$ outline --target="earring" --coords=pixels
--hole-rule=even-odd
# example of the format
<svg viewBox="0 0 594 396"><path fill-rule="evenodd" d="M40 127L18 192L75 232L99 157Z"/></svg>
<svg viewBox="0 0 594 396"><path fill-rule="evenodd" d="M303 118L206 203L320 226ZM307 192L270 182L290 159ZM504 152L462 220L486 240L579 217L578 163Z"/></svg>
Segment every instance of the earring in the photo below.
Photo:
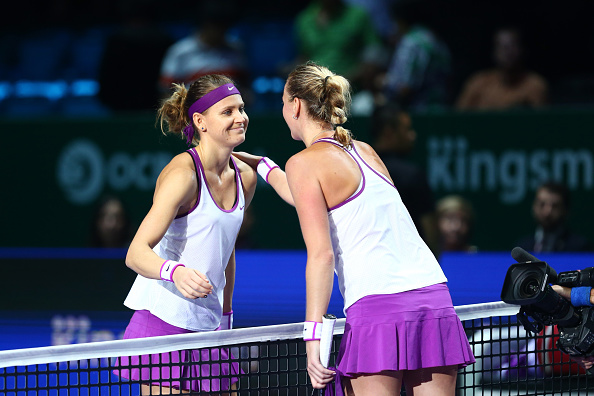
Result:
<svg viewBox="0 0 594 396"><path fill-rule="evenodd" d="M293 116L292 118L296 120L298 119L298 117L294 115Z"/></svg>

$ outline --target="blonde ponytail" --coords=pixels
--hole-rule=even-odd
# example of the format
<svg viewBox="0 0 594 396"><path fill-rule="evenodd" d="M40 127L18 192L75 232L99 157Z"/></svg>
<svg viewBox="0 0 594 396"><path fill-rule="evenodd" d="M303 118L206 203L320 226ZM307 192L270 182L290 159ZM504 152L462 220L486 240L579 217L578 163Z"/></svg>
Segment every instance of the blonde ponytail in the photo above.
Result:
<svg viewBox="0 0 594 396"><path fill-rule="evenodd" d="M334 138L344 146L349 147L352 143L352 136L350 131L342 126L346 122L351 103L351 86L347 79L333 73L328 68L309 62L295 68L290 74L287 80L287 91L291 99L297 97L305 101L308 114L317 121L330 124L335 131Z"/></svg>

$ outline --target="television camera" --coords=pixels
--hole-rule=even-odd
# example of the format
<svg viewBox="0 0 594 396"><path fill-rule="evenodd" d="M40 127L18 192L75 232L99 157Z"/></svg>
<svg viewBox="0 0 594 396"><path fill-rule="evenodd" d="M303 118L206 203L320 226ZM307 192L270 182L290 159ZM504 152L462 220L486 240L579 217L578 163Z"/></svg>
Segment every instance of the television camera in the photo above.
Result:
<svg viewBox="0 0 594 396"><path fill-rule="evenodd" d="M552 289L551 284L569 287L594 286L594 267L578 270L558 273L546 263L540 260L516 246L510 254L518 263L510 266L505 278L501 294L501 300L507 303L521 306L520 310L516 317L528 333L539 333L547 325L557 325L559 332L557 347L563 352L573 356L594 356L594 307L576 307Z"/></svg>

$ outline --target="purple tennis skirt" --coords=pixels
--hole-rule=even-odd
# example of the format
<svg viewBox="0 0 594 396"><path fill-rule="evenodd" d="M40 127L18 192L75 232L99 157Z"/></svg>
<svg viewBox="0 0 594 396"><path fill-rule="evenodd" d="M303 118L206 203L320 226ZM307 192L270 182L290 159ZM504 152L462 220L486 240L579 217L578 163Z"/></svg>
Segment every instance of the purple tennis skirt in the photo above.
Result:
<svg viewBox="0 0 594 396"><path fill-rule="evenodd" d="M116 368L113 372L120 377L137 381L146 381L153 385L174 388L179 390L207 392L229 390L231 384L238 381L238 377L230 377L240 373L239 364L228 361L231 357L228 348L208 348L210 349L176 351L165 353L126 357L121 357L116 360ZM179 334L192 333L192 331L173 326L163 321L146 310L141 310L134 313L124 333L124 339L140 338ZM132 366L146 365L160 362L168 365L160 367L126 368ZM228 378L211 378L217 376L225 376Z"/></svg>
<svg viewBox="0 0 594 396"><path fill-rule="evenodd" d="M365 296L347 309L345 330L337 359L337 369L344 376L351 377L361 374L370 374L388 370L398 371L443 366L457 365L461 368L475 362L465 331L454 309L447 285L444 283L395 294Z"/></svg>

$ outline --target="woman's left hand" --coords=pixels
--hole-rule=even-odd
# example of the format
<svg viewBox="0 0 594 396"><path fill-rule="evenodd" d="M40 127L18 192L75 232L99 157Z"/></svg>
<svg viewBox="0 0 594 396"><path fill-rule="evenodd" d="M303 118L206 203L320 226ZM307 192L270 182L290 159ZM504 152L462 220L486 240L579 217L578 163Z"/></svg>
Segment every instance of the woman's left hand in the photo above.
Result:
<svg viewBox="0 0 594 396"><path fill-rule="evenodd" d="M314 341L306 341L307 357L307 367L313 388L318 389L322 389L335 378L335 372L327 369L320 363L320 341L316 340Z"/></svg>

